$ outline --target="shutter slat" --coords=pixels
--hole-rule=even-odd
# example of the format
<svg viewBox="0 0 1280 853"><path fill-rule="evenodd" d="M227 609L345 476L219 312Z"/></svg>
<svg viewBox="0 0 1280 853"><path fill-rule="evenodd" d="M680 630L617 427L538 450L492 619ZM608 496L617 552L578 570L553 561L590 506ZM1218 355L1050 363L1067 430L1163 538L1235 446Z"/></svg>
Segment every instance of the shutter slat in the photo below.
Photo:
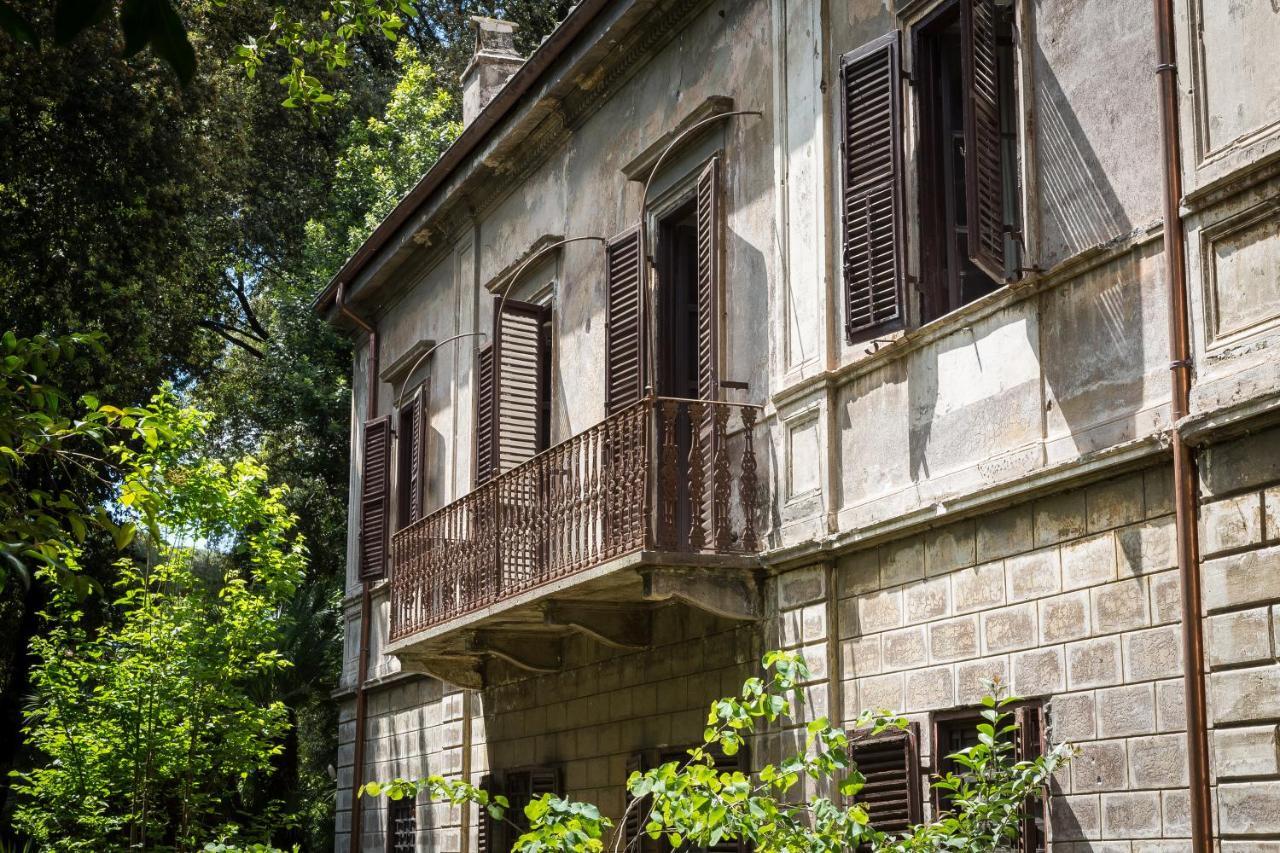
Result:
<svg viewBox="0 0 1280 853"><path fill-rule="evenodd" d="M971 260L988 275L998 282L1005 279L1005 257L1003 165L1000 126L1000 86L997 61L998 12L994 0L961 0L961 23L963 54L962 71L965 96L965 159L969 238L968 251Z"/></svg>
<svg viewBox="0 0 1280 853"><path fill-rule="evenodd" d="M608 414L614 414L639 400L644 391L644 299L641 287L640 229L632 229L611 240L606 249L606 409Z"/></svg>
<svg viewBox="0 0 1280 853"><path fill-rule="evenodd" d="M902 166L898 35L894 32L877 39L846 56L842 64L843 107L842 124L844 160L842 170L843 273L845 289L846 331L851 340L856 333L900 318L904 267L901 176Z"/></svg>
<svg viewBox="0 0 1280 853"><path fill-rule="evenodd" d="M361 493L360 552L359 571L362 581L381 578L385 572L389 521L391 425L391 417L385 416L365 422Z"/></svg>
<svg viewBox="0 0 1280 853"><path fill-rule="evenodd" d="M921 820L921 796L918 787L918 768L917 731L914 723L908 729L874 736L852 737L851 752L858 769L866 779L865 786L854 799L866 807L874 828L891 833L901 832Z"/></svg>

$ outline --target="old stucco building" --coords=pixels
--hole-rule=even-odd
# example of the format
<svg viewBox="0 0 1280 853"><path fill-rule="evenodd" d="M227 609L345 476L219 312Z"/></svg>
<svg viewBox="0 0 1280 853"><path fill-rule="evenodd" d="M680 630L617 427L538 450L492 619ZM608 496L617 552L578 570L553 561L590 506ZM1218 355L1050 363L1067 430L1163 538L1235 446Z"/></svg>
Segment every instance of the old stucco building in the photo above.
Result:
<svg viewBox="0 0 1280 853"><path fill-rule="evenodd" d="M1280 851L1280 359L1280 6L1271 0L1068 0L583 0L530 58L515 57L507 24L480 20L476 60L464 78L466 131L318 298L317 309L356 335L346 655L338 778L339 849L486 852L505 837L466 809L351 799L359 780L458 773L521 798L551 788L621 813L627 772L696 740L708 701L736 689L767 648L801 649L812 668L808 711L845 722L869 705L900 709L916 724L906 738L877 745L888 796L871 811L890 822L929 814L928 775L959 738L983 677L999 675L1029 702L1023 721L1082 749L1023 838L1025 849L1133 851ZM782 730L752 745L757 761L794 741Z"/></svg>

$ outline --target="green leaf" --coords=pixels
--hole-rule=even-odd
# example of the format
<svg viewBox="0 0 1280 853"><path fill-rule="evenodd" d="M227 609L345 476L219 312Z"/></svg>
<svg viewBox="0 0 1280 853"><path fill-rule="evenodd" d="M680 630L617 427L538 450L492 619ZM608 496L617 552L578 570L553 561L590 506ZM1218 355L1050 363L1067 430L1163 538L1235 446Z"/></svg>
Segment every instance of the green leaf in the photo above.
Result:
<svg viewBox="0 0 1280 853"><path fill-rule="evenodd" d="M67 44L81 32L102 20L112 6L111 0L59 0L55 9L54 22L54 39L57 44Z"/></svg>
<svg viewBox="0 0 1280 853"><path fill-rule="evenodd" d="M196 57L185 27L177 11L169 0L125 0L121 10L120 20L125 39L124 52L126 56L134 55L149 44L156 55L168 63L184 87L193 78L196 66Z"/></svg>
<svg viewBox="0 0 1280 853"><path fill-rule="evenodd" d="M28 20L16 11L9 2L0 2L0 28L6 32L18 42L33 46L38 46L39 40L35 31Z"/></svg>

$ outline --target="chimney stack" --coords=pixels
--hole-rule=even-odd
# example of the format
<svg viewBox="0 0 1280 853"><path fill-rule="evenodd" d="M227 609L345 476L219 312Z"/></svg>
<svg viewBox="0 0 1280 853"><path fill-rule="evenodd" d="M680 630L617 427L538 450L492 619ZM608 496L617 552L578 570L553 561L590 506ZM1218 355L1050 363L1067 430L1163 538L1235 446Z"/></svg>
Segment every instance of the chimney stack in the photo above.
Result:
<svg viewBox="0 0 1280 853"><path fill-rule="evenodd" d="M502 20L480 16L472 16L471 20L477 25L477 36L473 59L461 76L463 106L463 125L468 127L522 64L524 60L517 52L514 45L514 33L519 25Z"/></svg>

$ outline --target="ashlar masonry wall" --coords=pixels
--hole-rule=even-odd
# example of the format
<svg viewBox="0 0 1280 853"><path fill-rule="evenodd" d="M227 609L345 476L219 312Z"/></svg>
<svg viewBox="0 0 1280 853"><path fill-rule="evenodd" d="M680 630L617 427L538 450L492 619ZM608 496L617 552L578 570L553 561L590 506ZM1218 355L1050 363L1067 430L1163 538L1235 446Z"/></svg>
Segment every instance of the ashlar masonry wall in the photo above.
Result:
<svg viewBox="0 0 1280 853"><path fill-rule="evenodd" d="M982 695L981 679L999 677L1019 696L1043 700L1050 741L1077 744L1080 754L1054 781L1051 812L1053 850L1119 849L1139 851L1186 851L1189 840L1187 777L1179 621L1180 604L1168 469L1161 466L1042 498L851 555L838 562L835 636L839 638L839 677L845 714L850 720L862 708L896 708L920 723L922 765L931 771L935 752L930 741L931 713L974 705Z"/></svg>
<svg viewBox="0 0 1280 853"><path fill-rule="evenodd" d="M1280 846L1280 752L1280 661L1276 660L1280 644L1280 429L1272 429L1246 437L1211 445L1202 452L1200 469L1203 503L1201 511L1202 590L1209 675L1207 688L1210 710L1210 748L1217 804L1216 824L1223 853L1276 853Z"/></svg>

